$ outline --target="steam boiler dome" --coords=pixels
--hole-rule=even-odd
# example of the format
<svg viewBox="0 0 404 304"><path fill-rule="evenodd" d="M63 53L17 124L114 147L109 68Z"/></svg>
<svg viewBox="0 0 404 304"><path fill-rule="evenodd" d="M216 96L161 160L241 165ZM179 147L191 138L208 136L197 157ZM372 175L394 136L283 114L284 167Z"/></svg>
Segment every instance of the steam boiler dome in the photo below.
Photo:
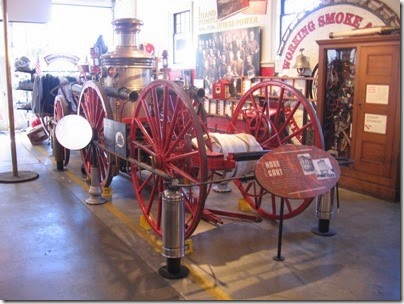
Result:
<svg viewBox="0 0 404 304"><path fill-rule="evenodd" d="M140 68L152 68L153 57L137 47L137 36L143 23L141 20L134 18L123 18L114 20L112 23L114 27L115 38L115 49L100 57L102 66L128 66Z"/></svg>

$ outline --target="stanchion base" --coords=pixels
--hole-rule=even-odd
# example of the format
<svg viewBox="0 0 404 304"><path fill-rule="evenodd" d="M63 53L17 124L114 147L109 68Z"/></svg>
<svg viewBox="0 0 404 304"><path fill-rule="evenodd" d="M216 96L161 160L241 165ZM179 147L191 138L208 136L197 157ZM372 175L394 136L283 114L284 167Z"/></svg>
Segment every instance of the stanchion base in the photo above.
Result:
<svg viewBox="0 0 404 304"><path fill-rule="evenodd" d="M181 264L179 271L175 273L170 272L168 271L168 267L167 265L165 266L161 266L163 267L159 268L159 274L163 277L169 279L180 279L186 277L189 273L189 269Z"/></svg>
<svg viewBox="0 0 404 304"><path fill-rule="evenodd" d="M274 255L273 260L278 261L283 261L286 259L282 256L275 256Z"/></svg>
<svg viewBox="0 0 404 304"><path fill-rule="evenodd" d="M98 205L103 204L107 202L107 200L101 197L88 197L90 198L86 199L86 203L90 205Z"/></svg>
<svg viewBox="0 0 404 304"><path fill-rule="evenodd" d="M52 170L55 172L59 172L68 171L68 169L66 168L60 169L56 168Z"/></svg>
<svg viewBox="0 0 404 304"><path fill-rule="evenodd" d="M325 232L321 232L318 228L319 227L315 227L311 229L311 232L317 235L324 236L331 236L336 234L336 231L335 230L330 228L329 230Z"/></svg>
<svg viewBox="0 0 404 304"><path fill-rule="evenodd" d="M319 219L318 226L311 229L312 233L323 236L331 236L337 233L332 229L330 227L330 219Z"/></svg>
<svg viewBox="0 0 404 304"><path fill-rule="evenodd" d="M31 181L39 177L39 174L35 172L29 171L18 171L16 176L15 177L13 172L6 172L0 173L0 183L18 183L22 182Z"/></svg>

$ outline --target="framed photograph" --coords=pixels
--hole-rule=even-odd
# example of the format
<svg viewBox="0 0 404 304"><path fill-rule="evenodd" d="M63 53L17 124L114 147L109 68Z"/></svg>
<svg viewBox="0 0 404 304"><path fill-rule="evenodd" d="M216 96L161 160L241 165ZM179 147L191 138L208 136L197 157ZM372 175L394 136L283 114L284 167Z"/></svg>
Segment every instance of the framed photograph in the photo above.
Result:
<svg viewBox="0 0 404 304"><path fill-rule="evenodd" d="M267 11L267 0L249 0L249 7L241 12L243 13L241 14L246 14L265 15Z"/></svg>
<svg viewBox="0 0 404 304"><path fill-rule="evenodd" d="M202 34L198 36L198 46L196 56L196 79L204 79L207 90L207 94L211 93L213 84L220 79L224 79L230 82L230 95L237 91L237 79L240 80L240 77L247 77L252 81L256 76L260 76L261 46L261 35L259 27L251 27L249 28L237 29L220 32Z"/></svg>
<svg viewBox="0 0 404 304"><path fill-rule="evenodd" d="M217 0L217 7L218 19L221 20L225 19L246 9L249 7L249 0Z"/></svg>

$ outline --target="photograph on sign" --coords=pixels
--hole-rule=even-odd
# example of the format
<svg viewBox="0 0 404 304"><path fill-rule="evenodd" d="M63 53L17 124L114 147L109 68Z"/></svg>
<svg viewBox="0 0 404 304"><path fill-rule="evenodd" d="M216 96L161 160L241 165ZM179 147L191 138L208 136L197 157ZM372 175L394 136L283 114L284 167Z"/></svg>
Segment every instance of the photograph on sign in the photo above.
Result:
<svg viewBox="0 0 404 304"><path fill-rule="evenodd" d="M313 164L315 168L317 177L319 179L335 178L336 176L331 164L330 160L327 158L319 158L321 159L317 159L313 160Z"/></svg>
<svg viewBox="0 0 404 304"><path fill-rule="evenodd" d="M299 161L304 173L304 175L315 174L316 172L310 154L306 153L304 154L298 154L298 157Z"/></svg>

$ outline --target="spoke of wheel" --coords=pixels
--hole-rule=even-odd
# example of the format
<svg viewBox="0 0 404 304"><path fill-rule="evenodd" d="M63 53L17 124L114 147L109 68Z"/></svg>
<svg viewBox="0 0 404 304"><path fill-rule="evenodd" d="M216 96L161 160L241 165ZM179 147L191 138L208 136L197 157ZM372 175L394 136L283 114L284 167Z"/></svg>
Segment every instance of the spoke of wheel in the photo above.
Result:
<svg viewBox="0 0 404 304"><path fill-rule="evenodd" d="M185 180L190 181L194 183L198 182L190 175L183 170L171 163L168 163L167 166L168 170L169 168L171 172L174 172L178 174L176 175L181 175Z"/></svg>
<svg viewBox="0 0 404 304"><path fill-rule="evenodd" d="M197 216L198 209L196 208L195 207L196 204L193 202L191 202L191 199L195 196L191 194L190 194L189 198L185 196L184 200L186 209L187 212L191 215L186 222L188 223L194 220Z"/></svg>
<svg viewBox="0 0 404 304"><path fill-rule="evenodd" d="M167 135L166 138L172 138L173 135L175 135L175 128L179 126L175 123L174 118L175 118L179 119L180 107L180 103L178 102L176 102L176 106L175 107L171 107L172 109L170 110L173 110L171 115L166 115L167 118L171 118L169 122L170 122L170 127L168 131L168 133L163 133ZM164 151L168 151L165 154L166 156L169 155L169 146L173 143L170 141L165 142ZM173 104L171 103L167 103L171 105ZM175 147L175 145L171 145L174 147ZM177 140L179 137L178 135ZM185 125L184 128L185 130Z"/></svg>
<svg viewBox="0 0 404 304"><path fill-rule="evenodd" d="M197 156L199 154L198 151L193 151L179 155L177 155L170 157L167 158L167 162L172 162L170 163L177 162L183 160L189 159L193 156Z"/></svg>
<svg viewBox="0 0 404 304"><path fill-rule="evenodd" d="M134 118L133 122L137 122L138 129L142 132L142 134L146 140L149 145L151 145L152 148L156 148L154 145L155 142L154 142L145 128L143 124L139 119L135 118ZM134 145L147 152L147 154L155 155L154 154L154 152L150 149L144 145L143 145L138 142L134 142Z"/></svg>
<svg viewBox="0 0 404 304"><path fill-rule="evenodd" d="M284 87L281 87L280 94L277 103L277 108L276 113L274 119L274 123L275 125L279 125L279 120L280 120L283 107L283 103Z"/></svg>
<svg viewBox="0 0 404 304"><path fill-rule="evenodd" d="M184 127L181 131L180 134L177 135L177 137L174 142L171 142L171 147L167 147L167 151L166 149L165 154L166 157L170 156L173 151L177 148L179 143L183 140L183 138L187 132L190 127L192 123L190 120Z"/></svg>

